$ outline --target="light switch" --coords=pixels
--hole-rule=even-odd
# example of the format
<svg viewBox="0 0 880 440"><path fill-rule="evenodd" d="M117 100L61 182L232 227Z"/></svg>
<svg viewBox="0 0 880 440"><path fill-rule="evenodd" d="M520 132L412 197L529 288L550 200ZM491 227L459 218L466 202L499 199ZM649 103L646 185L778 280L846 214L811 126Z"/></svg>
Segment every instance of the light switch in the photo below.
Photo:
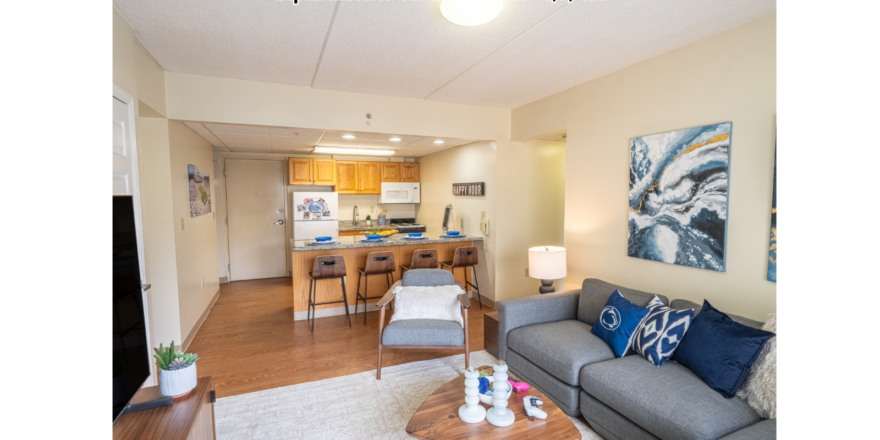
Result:
<svg viewBox="0 0 880 440"><path fill-rule="evenodd" d="M481 211L481 220L485 220L486 218L486 213L485 211Z"/></svg>

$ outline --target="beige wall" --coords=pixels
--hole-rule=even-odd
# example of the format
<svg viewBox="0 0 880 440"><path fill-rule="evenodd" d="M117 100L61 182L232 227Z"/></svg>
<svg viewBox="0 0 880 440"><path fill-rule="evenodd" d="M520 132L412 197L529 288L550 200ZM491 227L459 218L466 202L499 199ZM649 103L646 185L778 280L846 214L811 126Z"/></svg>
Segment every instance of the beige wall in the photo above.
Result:
<svg viewBox="0 0 880 440"><path fill-rule="evenodd" d="M217 194L211 194L212 202L212 213L194 217L190 216L188 165L192 164L209 172L213 181L213 146L180 121L168 121L170 149L170 173L173 199L174 229L177 269L178 296L181 334L184 340L189 340L194 327L211 302L219 288L219 277L217 263L217 228L215 204ZM185 227L180 229L182 221Z"/></svg>
<svg viewBox="0 0 880 440"><path fill-rule="evenodd" d="M155 347L161 343L168 345L171 341L182 342L178 296L177 271L173 224L170 158L167 119L148 116L160 116L166 112L164 101L164 78L158 65L135 40L130 24L113 8L113 82L134 97L137 103L135 126L137 141L138 169L144 244L145 282L152 286L147 295L151 337L151 342ZM149 101L149 106L145 107L143 100ZM153 111L142 112L146 108Z"/></svg>
<svg viewBox="0 0 880 440"><path fill-rule="evenodd" d="M759 319L776 310L776 285L766 280L771 195L772 189L776 106L776 16L772 15L634 65L512 111L516 137L528 138L550 130L568 129L565 193L565 245L568 251L568 275L564 287L577 288L585 277L595 277L635 288L700 302L705 298L723 311ZM630 138L732 120L731 173L726 257L727 271L722 273L632 258L626 256L629 147ZM532 127L530 116L552 108L553 117L537 119Z"/></svg>
<svg viewBox="0 0 880 440"><path fill-rule="evenodd" d="M479 227L481 212L485 211L491 227L495 225L495 205L501 190L496 184L496 142L481 141L420 157L421 203L417 209L417 221L426 225L428 232L442 232L442 222L446 204L452 203L456 225L462 226L463 233L481 233ZM480 251L480 265L477 272L482 296L492 300L497 299L495 253L497 236L490 228L490 235L484 239L484 246ZM452 196L452 183L486 182L485 196Z"/></svg>
<svg viewBox="0 0 880 440"><path fill-rule="evenodd" d="M497 241L496 254L496 296L502 300L537 294L540 284L539 280L524 276L528 264L528 248L543 245L562 246L565 208L566 143L550 141L532 141L528 142L511 142L506 148L499 148L497 155L497 186L501 189L498 194L496 209L495 233L501 238Z"/></svg>

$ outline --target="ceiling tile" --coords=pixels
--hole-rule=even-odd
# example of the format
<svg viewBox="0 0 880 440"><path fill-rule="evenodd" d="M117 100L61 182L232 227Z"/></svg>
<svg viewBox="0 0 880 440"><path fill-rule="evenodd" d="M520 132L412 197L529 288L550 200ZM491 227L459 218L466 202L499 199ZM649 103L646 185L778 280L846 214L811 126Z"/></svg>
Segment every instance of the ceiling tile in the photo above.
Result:
<svg viewBox="0 0 880 440"><path fill-rule="evenodd" d="M251 135L268 135L268 127L262 126L243 125L235 124L204 123L203 125L216 134L228 134Z"/></svg>
<svg viewBox="0 0 880 440"><path fill-rule="evenodd" d="M196 131L196 133L213 145L218 146L225 147L224 143L222 142L215 136L211 133L206 131Z"/></svg>
<svg viewBox="0 0 880 440"><path fill-rule="evenodd" d="M270 148L271 146L268 136L255 136L234 134L216 133L217 137L227 146L234 149L233 147L261 147Z"/></svg>
<svg viewBox="0 0 880 440"><path fill-rule="evenodd" d="M515 2L507 1L499 17L485 25L469 27L454 24L444 18L439 9L439 1L394 2L342 2L339 7L314 84L317 88L383 95L423 98L456 76L565 5L547 1Z"/></svg>
<svg viewBox="0 0 880 440"><path fill-rule="evenodd" d="M256 147L230 146L229 149L233 152L259 153L273 153L272 149L269 147Z"/></svg>
<svg viewBox="0 0 880 440"><path fill-rule="evenodd" d="M317 144L318 138L306 138L283 136L270 136L271 145L273 149L299 147L311 147Z"/></svg>
<svg viewBox="0 0 880 440"><path fill-rule="evenodd" d="M133 27L135 36L138 40L166 71L307 86L311 83L335 4L328 1L319 2L311 1L294 5L292 1L186 0L114 0L113 4Z"/></svg>
<svg viewBox="0 0 880 440"><path fill-rule="evenodd" d="M590 80L772 13L776 8L774 0L732 0L721 2L708 2L700 0L629 0L625 2L577 2L570 4L564 12L555 15L522 37L514 40L431 95L428 99L497 107L514 108L567 89Z"/></svg>
<svg viewBox="0 0 880 440"><path fill-rule="evenodd" d="M313 130L298 128L276 127L268 127L269 133L272 136L294 136L298 137L319 139L324 134L325 130Z"/></svg>
<svg viewBox="0 0 880 440"><path fill-rule="evenodd" d="M208 130L201 123L197 122L188 122L184 121L185 126L186 125L193 130L197 132L207 132Z"/></svg>

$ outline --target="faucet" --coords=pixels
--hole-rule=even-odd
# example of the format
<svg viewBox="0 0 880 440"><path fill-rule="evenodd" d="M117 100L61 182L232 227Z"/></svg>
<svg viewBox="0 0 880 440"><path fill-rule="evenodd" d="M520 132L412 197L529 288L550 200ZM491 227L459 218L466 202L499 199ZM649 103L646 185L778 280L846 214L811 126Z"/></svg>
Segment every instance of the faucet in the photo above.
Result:
<svg viewBox="0 0 880 440"><path fill-rule="evenodd" d="M357 206L355 205L353 209L353 215L352 219L353 225L357 225L359 221L359 214Z"/></svg>

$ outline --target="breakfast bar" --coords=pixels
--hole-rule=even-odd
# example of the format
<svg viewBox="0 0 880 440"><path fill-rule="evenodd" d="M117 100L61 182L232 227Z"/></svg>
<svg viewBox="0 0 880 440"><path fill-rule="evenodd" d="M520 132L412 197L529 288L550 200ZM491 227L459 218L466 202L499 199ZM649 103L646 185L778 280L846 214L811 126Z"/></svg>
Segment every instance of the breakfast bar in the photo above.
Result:
<svg viewBox="0 0 880 440"><path fill-rule="evenodd" d="M309 245L307 241L291 241L292 263L293 311L295 320L306 320L309 291L309 273L312 269L316 257L330 255L341 255L345 263L346 274L347 305L354 306L358 284L358 268L364 267L368 253L374 252L394 251L394 279L399 280L401 275L400 264L409 264L415 251L421 249L437 249L440 261L452 261L455 248L474 246L478 248L478 254L483 252L483 236L471 234L455 238L441 238L442 233L423 233L425 239L417 240L406 239L406 235L398 234L386 238L379 242L362 242L365 236L345 236L334 239L335 244L319 245ZM342 300L342 289L338 282L318 282L316 297L318 303ZM384 277L374 276L369 279L369 291L371 296L387 291L388 285ZM316 307L316 316L321 317L345 314L343 306L323 305ZM464 271L456 269L454 273L456 281L464 282ZM472 272L468 272L468 280L473 282ZM361 280L361 291L365 290L365 281ZM368 311L376 311L375 306L369 306ZM377 297L369 302L378 301Z"/></svg>

